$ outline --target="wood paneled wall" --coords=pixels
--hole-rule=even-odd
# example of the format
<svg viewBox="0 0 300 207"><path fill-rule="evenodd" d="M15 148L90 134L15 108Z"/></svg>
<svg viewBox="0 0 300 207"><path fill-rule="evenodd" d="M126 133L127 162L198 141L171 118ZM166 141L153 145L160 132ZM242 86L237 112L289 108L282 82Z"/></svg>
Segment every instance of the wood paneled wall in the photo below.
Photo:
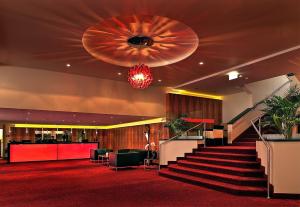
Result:
<svg viewBox="0 0 300 207"><path fill-rule="evenodd" d="M166 97L166 108L167 118L170 119L176 118L181 115L185 114L192 118L208 118L215 119L215 123L217 124L221 124L222 122L222 101L220 100L189 96L173 94L167 94Z"/></svg>
<svg viewBox="0 0 300 207"><path fill-rule="evenodd" d="M103 131L103 138L100 139L100 146L104 148L116 150L121 149L144 149L144 148L147 143L144 133L146 131L146 127L143 125L139 126L137 126L121 128L112 129ZM160 123L156 124L150 124L150 143L153 142L155 143L158 148L158 143L160 139L168 139L169 137L168 128L164 128L164 123Z"/></svg>
<svg viewBox="0 0 300 207"><path fill-rule="evenodd" d="M180 95L172 94L166 94L166 115L168 119L177 117L183 114L187 114L189 117L200 118L213 118L217 124L222 123L222 101L220 100ZM86 137L91 141L99 141L101 148L114 149L112 150L125 149L144 149L147 142L144 133L147 128L143 125L141 126L137 126L104 130L98 130L96 135L96 130L86 130ZM169 129L164 127L164 123L150 124L150 142L155 142L157 148L160 139L169 139ZM25 134L25 129L12 128L11 140L21 141L23 139L29 139L34 141L34 130L29 128L29 133ZM72 129L72 142L78 142L78 133L79 133L77 129Z"/></svg>

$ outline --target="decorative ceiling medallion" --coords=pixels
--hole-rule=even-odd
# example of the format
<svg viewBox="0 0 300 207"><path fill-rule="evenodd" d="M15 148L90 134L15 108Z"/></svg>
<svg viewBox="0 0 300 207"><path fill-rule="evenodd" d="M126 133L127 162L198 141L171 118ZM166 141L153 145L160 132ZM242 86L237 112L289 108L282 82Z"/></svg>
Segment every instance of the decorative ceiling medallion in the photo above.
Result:
<svg viewBox="0 0 300 207"><path fill-rule="evenodd" d="M149 67L143 64L139 64L141 65L137 65L129 69L128 74L128 80L130 84L133 88L142 89L148 88L152 82L153 81L153 77L151 73L151 71Z"/></svg>
<svg viewBox="0 0 300 207"><path fill-rule="evenodd" d="M90 27L83 33L82 41L84 48L93 56L98 59L108 63L126 67L130 67L134 64L138 63L142 63L146 64L150 67L158 67L174 63L183 60L192 54L198 48L198 38L195 32L190 28L184 24L166 17L145 15L134 15L130 16L121 16L108 19L102 21L96 25Z"/></svg>

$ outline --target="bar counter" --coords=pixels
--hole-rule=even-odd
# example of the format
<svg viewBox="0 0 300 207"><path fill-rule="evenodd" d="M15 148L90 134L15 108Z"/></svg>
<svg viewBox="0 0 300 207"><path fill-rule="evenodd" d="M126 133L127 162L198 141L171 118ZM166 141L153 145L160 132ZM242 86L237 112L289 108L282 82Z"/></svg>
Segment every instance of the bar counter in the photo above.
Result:
<svg viewBox="0 0 300 207"><path fill-rule="evenodd" d="M90 142L88 143L31 143L12 143L8 144L8 162L11 163L19 162L38 161L64 160L73 159L84 159L90 157L90 149L98 149L98 142Z"/></svg>

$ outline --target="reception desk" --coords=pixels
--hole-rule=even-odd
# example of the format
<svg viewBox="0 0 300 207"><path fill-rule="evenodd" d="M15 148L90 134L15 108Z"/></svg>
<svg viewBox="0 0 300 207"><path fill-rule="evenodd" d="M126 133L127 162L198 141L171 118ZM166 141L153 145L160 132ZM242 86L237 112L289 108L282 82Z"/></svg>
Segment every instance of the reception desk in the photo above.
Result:
<svg viewBox="0 0 300 207"><path fill-rule="evenodd" d="M44 143L38 144L18 144L12 143L8 145L9 154L8 155L8 162L12 163L17 162L40 161L62 160L75 159L84 159L90 157L90 149L98 149L98 142L94 143L54 143L48 144Z"/></svg>

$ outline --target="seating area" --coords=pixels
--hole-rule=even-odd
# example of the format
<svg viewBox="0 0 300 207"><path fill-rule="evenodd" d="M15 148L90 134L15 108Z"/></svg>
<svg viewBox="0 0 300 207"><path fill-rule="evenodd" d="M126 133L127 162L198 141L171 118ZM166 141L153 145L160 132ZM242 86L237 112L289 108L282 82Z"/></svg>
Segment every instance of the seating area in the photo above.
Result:
<svg viewBox="0 0 300 207"><path fill-rule="evenodd" d="M157 0L153 1L135 0L126 1L106 0L0 0L0 203L0 207L97 207L101 206L184 207L300 207L300 69L300 0L193 0L175 1Z"/></svg>
<svg viewBox="0 0 300 207"><path fill-rule="evenodd" d="M114 150L108 149L97 149L95 150L91 150L91 161L105 165L116 170L120 168L136 167L142 165L146 166L153 165L158 165L158 159L157 152L153 151L149 151L149 156L147 150L135 149L120 149L115 152L112 151ZM149 159L152 162L148 162Z"/></svg>

